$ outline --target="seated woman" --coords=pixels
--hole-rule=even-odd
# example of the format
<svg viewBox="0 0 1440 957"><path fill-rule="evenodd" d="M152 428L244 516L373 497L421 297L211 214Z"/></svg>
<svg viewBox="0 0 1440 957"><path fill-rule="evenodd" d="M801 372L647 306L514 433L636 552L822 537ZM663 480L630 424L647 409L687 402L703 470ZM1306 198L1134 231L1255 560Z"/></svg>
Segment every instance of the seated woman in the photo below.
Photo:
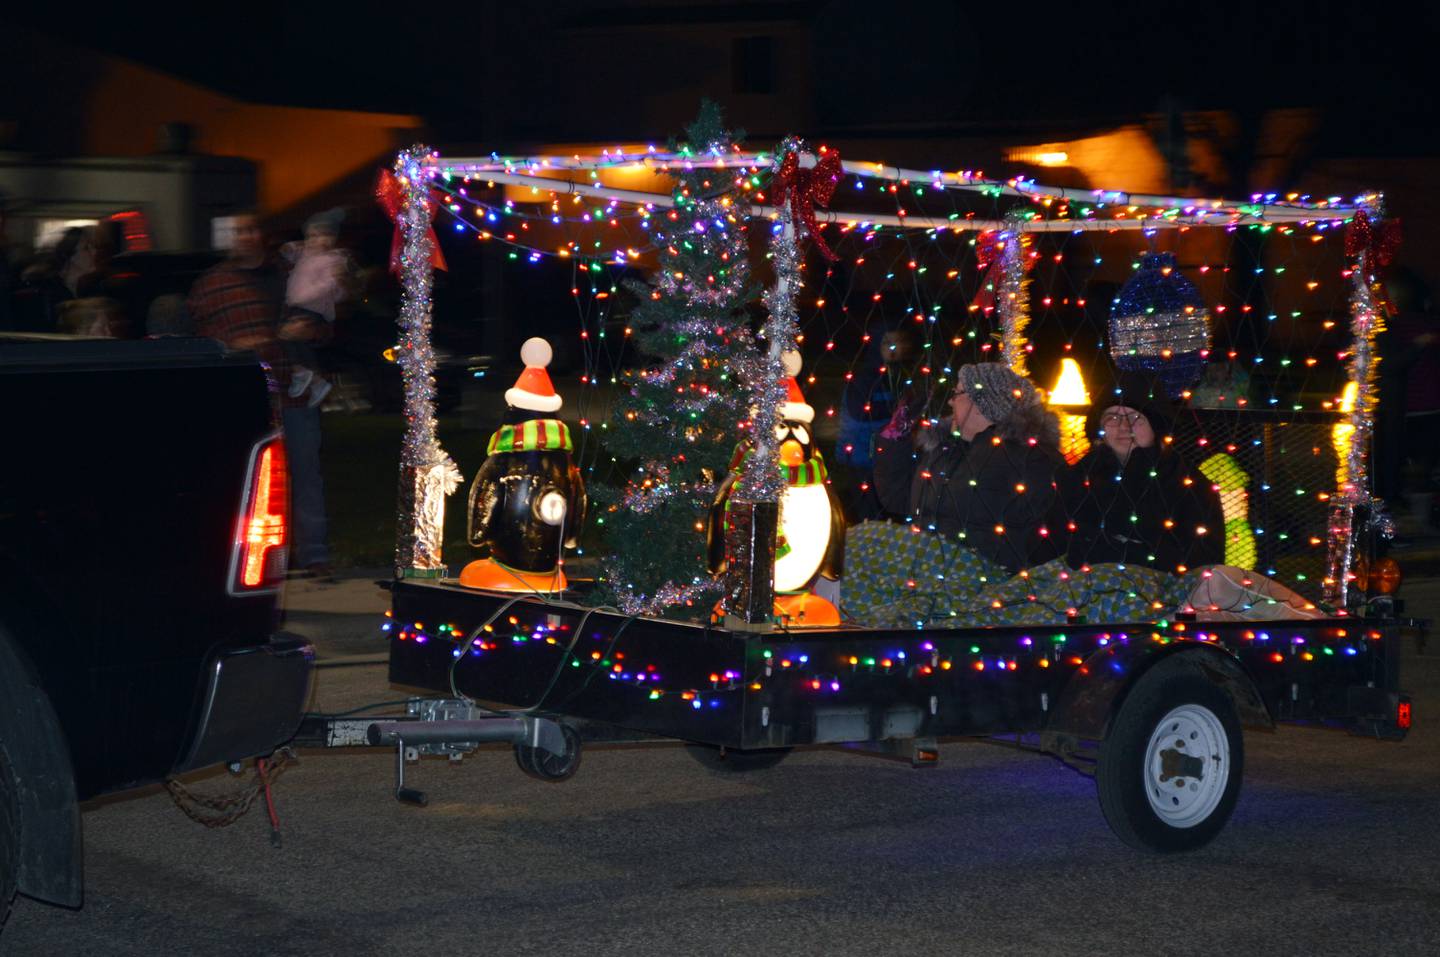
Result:
<svg viewBox="0 0 1440 957"><path fill-rule="evenodd" d="M956 611L957 624L1038 624L1082 616L1092 622L1144 622L1179 611L1194 611L1201 620L1315 617L1320 613L1300 595L1251 571L1224 565L1226 526L1220 500L1210 480L1188 466L1167 443L1173 415L1158 381L1123 375L1112 397L1093 411L1088 430L1097 442L1081 460L1056 475L1056 493L1046 529L1063 548L1063 556L1003 583L983 588L969 607Z"/></svg>
<svg viewBox="0 0 1440 957"><path fill-rule="evenodd" d="M1224 520L1220 502L1208 480L1187 468L1179 455L1162 440L1171 432L1171 412L1159 387L1138 379L1124 379L1107 404L1093 411L1088 430L1098 441L1079 462L1057 474L1055 506L1051 514L1051 526L1064 534L1066 564L1073 569L1103 563L1139 565L1179 575L1194 567L1220 563L1224 558Z"/></svg>
<svg viewBox="0 0 1440 957"><path fill-rule="evenodd" d="M949 401L950 415L932 427L914 428L915 408L902 407L876 441L875 486L885 511L905 518L906 525L880 521L865 522L848 530L846 544L847 572L842 591L843 611L858 623L875 627L917 627L948 621L987 584L1001 582L1051 551L1040 532L1053 497L1053 474L1061 461L1058 451L1059 424L1032 383L997 362L961 366Z"/></svg>

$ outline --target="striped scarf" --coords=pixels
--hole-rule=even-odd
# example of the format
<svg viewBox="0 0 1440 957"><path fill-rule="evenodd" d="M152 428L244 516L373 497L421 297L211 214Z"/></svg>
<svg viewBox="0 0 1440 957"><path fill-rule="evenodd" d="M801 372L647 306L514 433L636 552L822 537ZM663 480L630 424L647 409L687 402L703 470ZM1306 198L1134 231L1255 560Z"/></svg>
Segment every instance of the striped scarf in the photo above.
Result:
<svg viewBox="0 0 1440 957"><path fill-rule="evenodd" d="M503 425L490 438L486 454L501 452L521 452L535 450L557 450L572 451L573 447L567 426L558 419L534 419L515 425Z"/></svg>
<svg viewBox="0 0 1440 957"><path fill-rule="evenodd" d="M789 466L782 463L779 467L786 480L787 487L798 487L822 484L827 480L827 472L819 452L815 451L812 458L798 466ZM730 465L730 472L741 472L754 452L754 449L738 445ZM777 528L775 557L778 561L793 551L784 534L783 528ZM729 525L728 515L732 499L727 497L724 508L725 516L725 527Z"/></svg>
<svg viewBox="0 0 1440 957"><path fill-rule="evenodd" d="M784 476L788 487L797 487L821 484L827 481L828 473L819 452L814 451L811 459L798 466L779 465L779 469ZM744 471L749 459L754 453L753 449L738 446L729 467L730 472Z"/></svg>

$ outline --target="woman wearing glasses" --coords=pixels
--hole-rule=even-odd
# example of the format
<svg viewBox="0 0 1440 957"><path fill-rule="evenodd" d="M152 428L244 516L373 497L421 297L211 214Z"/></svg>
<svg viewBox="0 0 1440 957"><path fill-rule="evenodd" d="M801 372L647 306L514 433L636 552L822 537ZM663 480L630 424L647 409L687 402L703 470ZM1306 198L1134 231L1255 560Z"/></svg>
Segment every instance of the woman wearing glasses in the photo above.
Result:
<svg viewBox="0 0 1440 957"><path fill-rule="evenodd" d="M1097 402L1088 427L1095 444L1078 463L1056 475L1057 493L1051 524L1057 534L1064 534L1066 564L1073 569L1105 563L1137 565L1175 574L1224 561L1224 521L1220 502L1209 480L1187 468L1165 439L1171 428L1171 410L1158 383L1124 377L1106 404Z"/></svg>

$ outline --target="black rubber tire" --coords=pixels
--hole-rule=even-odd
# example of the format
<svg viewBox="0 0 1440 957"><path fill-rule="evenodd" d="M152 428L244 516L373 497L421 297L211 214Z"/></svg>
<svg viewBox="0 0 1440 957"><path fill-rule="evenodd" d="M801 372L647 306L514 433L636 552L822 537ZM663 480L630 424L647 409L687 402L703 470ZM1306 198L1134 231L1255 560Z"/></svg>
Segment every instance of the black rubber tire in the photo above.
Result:
<svg viewBox="0 0 1440 957"><path fill-rule="evenodd" d="M565 755L557 755L543 749L518 744L514 746L516 761L521 770L532 777L548 783L558 783L572 778L580 766L582 755L582 743L579 733L571 725L559 724L567 749Z"/></svg>
<svg viewBox="0 0 1440 957"><path fill-rule="evenodd" d="M1195 850L1209 843L1223 829L1237 803L1244 767L1243 736L1233 702L1223 689L1192 671L1162 666L1162 670L1144 676L1123 702L1100 749L1096 778L1101 808L1110 827L1121 840L1132 847L1149 852L1174 853ZM1149 773L1145 767L1147 747L1160 722L1176 709L1188 705L1208 710L1220 724L1229 748L1228 777L1216 804L1206 817L1188 826L1178 827L1163 819L1154 809L1146 792Z"/></svg>
<svg viewBox="0 0 1440 957"><path fill-rule="evenodd" d="M739 750L700 744L686 744L685 749L698 763L710 770L723 773L737 773L764 770L774 767L790 754L793 749L788 747L747 750Z"/></svg>
<svg viewBox="0 0 1440 957"><path fill-rule="evenodd" d="M20 844L20 823L14 785L4 749L0 746L0 933L6 923L15 896Z"/></svg>

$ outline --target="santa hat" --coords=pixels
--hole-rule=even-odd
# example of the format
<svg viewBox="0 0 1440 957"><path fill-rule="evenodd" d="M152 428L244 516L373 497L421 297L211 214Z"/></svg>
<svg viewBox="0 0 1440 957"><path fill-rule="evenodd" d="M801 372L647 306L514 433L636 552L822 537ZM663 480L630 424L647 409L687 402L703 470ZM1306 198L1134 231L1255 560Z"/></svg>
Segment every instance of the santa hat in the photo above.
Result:
<svg viewBox="0 0 1440 957"><path fill-rule="evenodd" d="M536 337L527 340L521 347L520 354L526 367L517 379L515 386L505 392L505 400L509 407L539 412L555 412L561 408L563 400L555 391L546 369L552 358L552 348L546 340Z"/></svg>
<svg viewBox="0 0 1440 957"><path fill-rule="evenodd" d="M806 401L801 392L795 378L801 368L801 354L797 351L788 351L781 356L786 378L785 383L787 395L780 408L780 416L782 420L802 422L807 424L813 422L815 411Z"/></svg>

